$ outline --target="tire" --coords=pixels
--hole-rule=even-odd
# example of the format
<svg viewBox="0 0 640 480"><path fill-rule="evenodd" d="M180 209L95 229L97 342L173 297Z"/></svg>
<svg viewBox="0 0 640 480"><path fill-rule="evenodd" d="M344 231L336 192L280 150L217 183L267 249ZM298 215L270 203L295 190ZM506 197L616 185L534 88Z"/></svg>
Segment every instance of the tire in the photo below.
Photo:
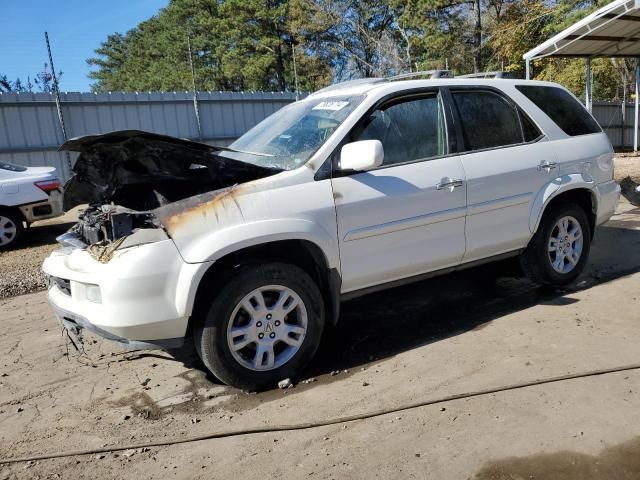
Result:
<svg viewBox="0 0 640 480"><path fill-rule="evenodd" d="M270 263L259 266L255 265L241 267L235 271L231 280L216 293L204 317L194 330L194 342L198 353L204 364L220 381L243 390L256 391L276 386L278 381L288 378L296 378L316 353L322 335L325 317L323 299L319 288L306 272L295 266L283 263ZM281 309L278 304L278 300L283 300ZM259 301L262 297L262 308Z"/></svg>
<svg viewBox="0 0 640 480"><path fill-rule="evenodd" d="M577 278L584 269L589 256L591 239L591 227L584 209L577 204L569 203L561 203L550 207L545 213L536 232L521 257L521 264L524 272L534 282L545 285L561 286L569 284ZM561 219L567 227L566 234L562 232ZM573 235L577 232L579 226L580 238L573 239ZM560 242L551 239L556 239L560 238Z"/></svg>
<svg viewBox="0 0 640 480"><path fill-rule="evenodd" d="M22 216L14 210L8 209L0 209L0 250L12 248L19 243L24 231Z"/></svg>

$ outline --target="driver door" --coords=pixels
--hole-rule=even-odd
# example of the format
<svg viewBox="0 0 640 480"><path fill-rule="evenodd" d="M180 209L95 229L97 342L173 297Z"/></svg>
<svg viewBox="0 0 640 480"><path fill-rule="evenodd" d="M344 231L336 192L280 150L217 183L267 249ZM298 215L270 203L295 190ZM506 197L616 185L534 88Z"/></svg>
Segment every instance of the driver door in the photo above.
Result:
<svg viewBox="0 0 640 480"><path fill-rule="evenodd" d="M456 155L450 155L447 137L447 120L441 97L437 89L424 93L393 99L382 105L351 134L349 141L380 139L384 149L383 166L367 171L333 175L332 181L337 215L342 274L342 291L345 293L460 264L465 251L464 229L465 225L466 193L465 177L460 158Z"/></svg>

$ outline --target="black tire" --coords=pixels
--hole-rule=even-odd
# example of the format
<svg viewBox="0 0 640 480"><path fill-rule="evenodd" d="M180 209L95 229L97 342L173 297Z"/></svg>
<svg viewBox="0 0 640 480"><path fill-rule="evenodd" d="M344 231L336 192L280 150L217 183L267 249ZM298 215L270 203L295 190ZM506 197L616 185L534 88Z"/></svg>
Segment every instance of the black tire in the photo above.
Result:
<svg viewBox="0 0 640 480"><path fill-rule="evenodd" d="M205 365L220 381L243 390L256 391L275 387L279 381L288 378L295 379L314 356L319 345L324 326L325 310L321 293L317 285L305 271L293 265L282 263L269 263L262 265L253 265L241 267L234 271L231 280L216 293L208 309L203 307L205 314L194 330L194 341L197 352ZM276 369L258 371L249 369L234 358L227 340L227 331L232 314L243 298L256 289L269 285L281 285L295 292L302 301L307 314L306 330L302 343L292 357Z"/></svg>
<svg viewBox="0 0 640 480"><path fill-rule="evenodd" d="M591 239L591 227L584 209L577 204L569 203L560 203L550 207L544 214L538 228L527 247L521 256L521 263L524 273L533 281L543 285L564 286L574 281L584 269L589 256ZM557 223L562 217L572 217L578 222L582 231L583 242L581 255L577 263L572 270L566 273L562 273L554 269L548 251L549 240Z"/></svg>
<svg viewBox="0 0 640 480"><path fill-rule="evenodd" d="M19 212L12 209L0 208L0 234L3 238L0 238L0 250L12 248L18 244L24 232L23 219ZM16 230L12 233L8 233L3 229L3 225L12 225Z"/></svg>

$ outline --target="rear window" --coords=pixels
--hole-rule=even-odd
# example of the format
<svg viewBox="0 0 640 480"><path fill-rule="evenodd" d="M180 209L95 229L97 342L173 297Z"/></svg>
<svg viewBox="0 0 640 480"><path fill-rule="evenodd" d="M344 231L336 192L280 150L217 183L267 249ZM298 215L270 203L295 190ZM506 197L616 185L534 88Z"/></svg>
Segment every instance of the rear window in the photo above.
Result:
<svg viewBox="0 0 640 480"><path fill-rule="evenodd" d="M601 128L581 104L573 96L563 89L557 87L524 85L520 85L515 87L546 114L567 134L571 136L576 136L601 132Z"/></svg>
<svg viewBox="0 0 640 480"><path fill-rule="evenodd" d="M12 164L8 163L4 163L0 162L0 169L5 170L16 172L23 172L27 170L27 168L22 166Z"/></svg>

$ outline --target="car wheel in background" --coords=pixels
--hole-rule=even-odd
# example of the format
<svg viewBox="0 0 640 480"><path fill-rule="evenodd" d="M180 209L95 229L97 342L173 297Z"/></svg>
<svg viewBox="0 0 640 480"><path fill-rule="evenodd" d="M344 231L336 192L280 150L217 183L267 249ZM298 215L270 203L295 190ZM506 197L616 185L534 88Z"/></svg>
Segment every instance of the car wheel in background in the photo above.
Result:
<svg viewBox="0 0 640 480"><path fill-rule="evenodd" d="M10 248L16 245L22 236L24 228L21 216L15 211L8 209L0 209L0 249L5 249Z"/></svg>

